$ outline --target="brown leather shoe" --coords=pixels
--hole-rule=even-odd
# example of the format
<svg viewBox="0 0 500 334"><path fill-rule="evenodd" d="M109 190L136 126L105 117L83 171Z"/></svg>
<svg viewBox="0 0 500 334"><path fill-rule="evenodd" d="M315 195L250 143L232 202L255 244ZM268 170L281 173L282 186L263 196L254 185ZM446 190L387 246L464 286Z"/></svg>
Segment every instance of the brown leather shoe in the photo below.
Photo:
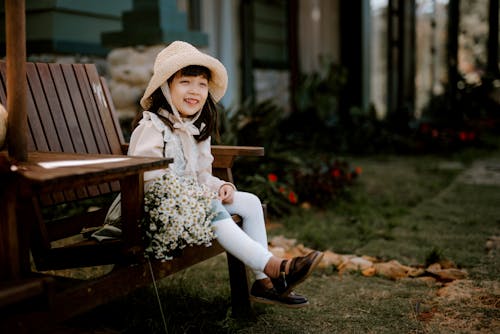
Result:
<svg viewBox="0 0 500 334"><path fill-rule="evenodd" d="M292 291L287 294L279 294L274 287L269 288L262 284L257 281L255 281L251 288L250 295L250 300L256 302L267 304L279 305L290 308L301 308L309 305L308 299L304 296L297 294Z"/></svg>
<svg viewBox="0 0 500 334"><path fill-rule="evenodd" d="M318 251L314 251L305 256L292 258L288 274L285 271L286 265L288 260L283 261L280 266L280 276L277 278L270 278L277 292L282 295L286 295L296 286L305 280L312 272L320 262L323 256L323 253Z"/></svg>

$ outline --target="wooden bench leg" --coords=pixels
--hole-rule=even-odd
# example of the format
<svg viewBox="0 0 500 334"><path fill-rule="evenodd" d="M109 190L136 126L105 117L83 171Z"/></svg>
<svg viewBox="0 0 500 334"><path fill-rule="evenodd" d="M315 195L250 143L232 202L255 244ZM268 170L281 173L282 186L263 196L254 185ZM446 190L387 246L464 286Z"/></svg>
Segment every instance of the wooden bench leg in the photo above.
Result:
<svg viewBox="0 0 500 334"><path fill-rule="evenodd" d="M9 180L7 175L0 175L0 180L2 184L0 191L0 234L2 237L2 241L0 245L0 281L20 278L21 264L20 254L19 235L16 214L16 189L14 183Z"/></svg>
<svg viewBox="0 0 500 334"><path fill-rule="evenodd" d="M0 235L2 239L0 243L0 281L18 279L27 276L31 271L29 253L29 237L31 229L31 225L25 223L24 216L30 214L34 210L19 210L18 208L23 206L23 201L19 202L18 191L18 186L19 180L13 174L2 174L0 177L1 190L0 188Z"/></svg>
<svg viewBox="0 0 500 334"><path fill-rule="evenodd" d="M243 263L235 257L228 253L227 254L227 260L228 264L231 294L232 312L232 316L236 318L241 318L248 317L251 313L252 310L249 298L249 284L247 270Z"/></svg>
<svg viewBox="0 0 500 334"><path fill-rule="evenodd" d="M120 180L120 186L123 191L121 193L121 205L122 219L123 241L124 239L127 254L134 258L141 257L144 251L140 245L142 245L142 233L140 227L140 221L143 214L144 198L143 174L135 174L126 177Z"/></svg>

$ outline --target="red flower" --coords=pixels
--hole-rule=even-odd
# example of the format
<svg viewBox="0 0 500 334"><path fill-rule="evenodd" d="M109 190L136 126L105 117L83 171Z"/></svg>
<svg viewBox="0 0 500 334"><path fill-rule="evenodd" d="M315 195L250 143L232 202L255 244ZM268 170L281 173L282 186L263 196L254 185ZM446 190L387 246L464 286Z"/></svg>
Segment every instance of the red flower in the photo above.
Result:
<svg viewBox="0 0 500 334"><path fill-rule="evenodd" d="M467 133L465 131L461 131L459 134L459 137L461 141L466 141L467 139Z"/></svg>
<svg viewBox="0 0 500 334"><path fill-rule="evenodd" d="M423 123L422 125L421 123L420 129L421 127L421 131L422 133L426 133L430 132L431 128L429 124L425 123Z"/></svg>
<svg viewBox="0 0 500 334"><path fill-rule="evenodd" d="M277 175L273 173L269 173L267 176L269 181L273 183L277 182L278 179Z"/></svg>
<svg viewBox="0 0 500 334"><path fill-rule="evenodd" d="M298 201L296 194L292 191L290 191L288 195L288 198L291 203L296 204Z"/></svg>
<svg viewBox="0 0 500 334"><path fill-rule="evenodd" d="M334 169L331 171L331 175L335 178L339 178L341 175L341 173L339 169Z"/></svg>
<svg viewBox="0 0 500 334"><path fill-rule="evenodd" d="M362 172L362 168L360 167L356 167L355 170L356 175L360 175Z"/></svg>
<svg viewBox="0 0 500 334"><path fill-rule="evenodd" d="M285 188L282 186L280 186L278 190L279 190L280 193L285 193Z"/></svg>

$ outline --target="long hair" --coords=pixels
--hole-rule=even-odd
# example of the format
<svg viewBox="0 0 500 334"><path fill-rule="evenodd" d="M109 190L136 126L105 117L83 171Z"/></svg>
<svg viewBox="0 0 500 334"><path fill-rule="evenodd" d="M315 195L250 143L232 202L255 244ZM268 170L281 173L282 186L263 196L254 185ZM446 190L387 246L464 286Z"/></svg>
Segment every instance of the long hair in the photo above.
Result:
<svg viewBox="0 0 500 334"><path fill-rule="evenodd" d="M216 104L209 91L207 99L202 108L200 116L193 124L200 130L200 134L193 137L199 142L207 139L210 135L214 134L217 138L219 134L217 129L218 119L218 109ZM171 105L169 104L160 88L157 88L151 95L152 102L149 111L154 113L173 131L173 125L169 119L158 114L159 109L167 110L168 112L173 113ZM204 76L209 82L211 78L211 73L209 69L203 66L195 65L191 65L181 69L180 71L182 76ZM135 128L142 117L140 113L134 121L133 127ZM169 85L176 73L167 80ZM201 127L202 123L206 125L202 129Z"/></svg>

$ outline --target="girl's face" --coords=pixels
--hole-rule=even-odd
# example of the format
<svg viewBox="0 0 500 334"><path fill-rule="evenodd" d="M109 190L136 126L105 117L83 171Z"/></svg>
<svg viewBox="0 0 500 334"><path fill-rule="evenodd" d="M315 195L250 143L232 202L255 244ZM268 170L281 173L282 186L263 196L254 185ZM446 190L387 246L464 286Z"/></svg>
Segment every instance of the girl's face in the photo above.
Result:
<svg viewBox="0 0 500 334"><path fill-rule="evenodd" d="M208 80L203 76L183 76L179 70L174 76L169 85L172 101L172 102L179 112L182 117L190 117L194 115L203 108L208 96Z"/></svg>

